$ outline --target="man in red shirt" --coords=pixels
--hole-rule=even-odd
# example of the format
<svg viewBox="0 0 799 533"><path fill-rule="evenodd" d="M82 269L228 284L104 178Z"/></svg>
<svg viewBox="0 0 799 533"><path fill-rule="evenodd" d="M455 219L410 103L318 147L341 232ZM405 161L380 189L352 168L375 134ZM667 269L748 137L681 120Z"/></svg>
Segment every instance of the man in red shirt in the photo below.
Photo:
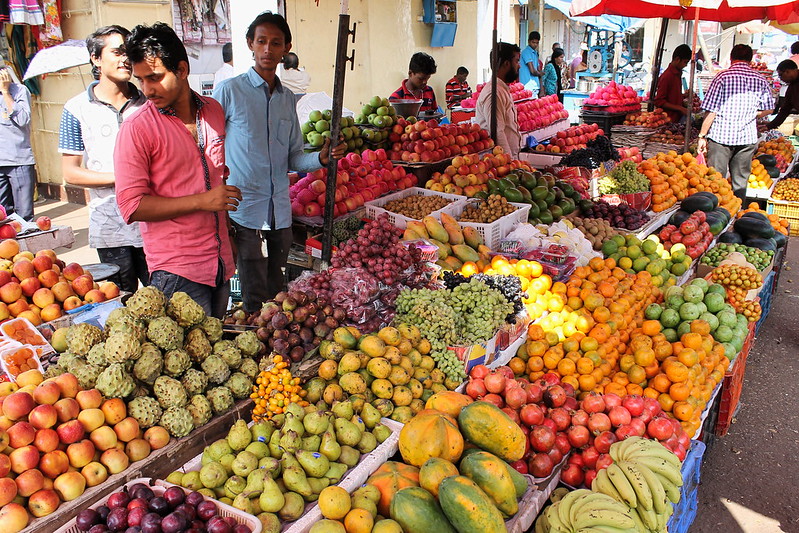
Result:
<svg viewBox="0 0 799 533"><path fill-rule="evenodd" d="M654 101L655 105L665 110L674 123L680 122L683 116L687 115L689 111L684 104L684 99L682 83L682 70L687 66L691 59L692 55L691 48L687 45L683 44L678 46L673 53L671 62L659 79L657 91Z"/></svg>
<svg viewBox="0 0 799 533"><path fill-rule="evenodd" d="M399 88L390 95L389 100L413 99L419 99L423 100L422 104L420 108L420 112L429 111L438 111L438 106L433 89L428 84L429 79L437 70L437 66L433 57L423 52L418 52L412 55L409 65L408 78L404 80Z"/></svg>
<svg viewBox="0 0 799 533"><path fill-rule="evenodd" d="M451 109L462 100L468 98L472 92L466 80L470 71L462 66L456 70L456 75L447 82L446 89L447 107Z"/></svg>

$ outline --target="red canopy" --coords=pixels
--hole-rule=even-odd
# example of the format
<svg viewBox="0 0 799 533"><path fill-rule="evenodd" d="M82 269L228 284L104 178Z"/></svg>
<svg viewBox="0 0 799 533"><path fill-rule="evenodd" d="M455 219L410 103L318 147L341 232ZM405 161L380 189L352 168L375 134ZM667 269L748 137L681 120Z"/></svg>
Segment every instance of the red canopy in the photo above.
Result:
<svg viewBox="0 0 799 533"><path fill-rule="evenodd" d="M570 11L571 16L597 16L606 14L642 18L694 19L699 9L699 20L726 22L743 22L766 19L781 22L796 21L799 17L799 2L792 0L696 0L692 2L683 0L683 4L689 4L689 7L682 7L679 0L572 0Z"/></svg>

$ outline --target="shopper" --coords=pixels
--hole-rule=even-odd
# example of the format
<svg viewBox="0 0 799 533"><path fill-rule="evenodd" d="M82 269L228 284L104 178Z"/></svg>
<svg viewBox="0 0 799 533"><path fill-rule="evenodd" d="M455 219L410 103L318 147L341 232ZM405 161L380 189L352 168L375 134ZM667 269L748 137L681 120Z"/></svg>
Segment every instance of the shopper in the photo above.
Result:
<svg viewBox="0 0 799 533"><path fill-rule="evenodd" d="M100 261L120 266L117 279L122 290L135 293L140 282L145 286L150 279L138 222L128 224L123 220L116 202L113 152L120 124L147 102L147 98L130 82L131 72L124 50L124 40L129 34L129 30L117 25L99 28L86 39L95 81L85 90L68 101L64 106L59 132L59 151L62 155L62 174L67 183L87 188L90 196L89 211L89 246L97 250Z"/></svg>
<svg viewBox="0 0 799 533"><path fill-rule="evenodd" d="M659 78L656 95L654 101L655 105L666 111L672 122L676 123L681 121L689 112L685 105L682 78L682 72L691 61L692 53L691 49L686 43L676 47L672 55L672 60Z"/></svg>
<svg viewBox="0 0 799 533"><path fill-rule="evenodd" d="M241 207L231 215L234 239L238 252L237 264L245 311L252 312L259 310L262 304L286 288L284 273L292 240L292 220L287 170L309 172L329 164L330 142L327 138L320 153L305 153L299 121L295 109L295 98L276 74L278 65L291 48L292 36L287 21L280 15L266 12L257 16L249 26L246 36L248 46L254 55L255 65L246 72L225 82L215 90L213 96L222 105L226 122L225 156L230 172L229 183L241 190ZM342 143L332 151L335 158L343 157L347 144Z"/></svg>
<svg viewBox="0 0 799 533"><path fill-rule="evenodd" d="M14 213L28 221L33 220L33 200L36 181L34 166L35 162L30 140L30 93L24 85L13 83L9 69L0 68L0 145L3 149L0 153L0 203L8 214Z"/></svg>
<svg viewBox="0 0 799 533"><path fill-rule="evenodd" d="M432 111L437 111L438 107L434 91L428 84L429 79L437 70L437 66L433 57L423 52L417 52L411 57L408 70L408 78L404 80L399 88L390 95L389 100L408 99L422 99L423 101L419 112Z"/></svg>
<svg viewBox="0 0 799 533"><path fill-rule="evenodd" d="M496 113L496 144L502 148L515 159L518 155L521 147L521 135L519 129L516 109L508 85L517 81L520 69L520 51L517 45L501 42L497 44L498 60L497 70ZM476 105L475 119L482 129L490 131L492 90L491 81L485 85L480 93ZM491 65L495 64L492 57Z"/></svg>
<svg viewBox="0 0 799 533"><path fill-rule="evenodd" d="M120 128L114 153L114 165L117 187L117 201L123 218L127 223L139 221L151 277L149 282L169 296L178 291L185 292L203 307L207 314L221 317L226 309L230 291L229 280L235 272L227 212L235 210L241 199L238 187L225 184L225 122L223 109L215 100L198 95L189 88L189 63L185 47L172 28L160 22L151 26L141 25L134 27L125 44L133 74L141 83L142 91L149 100L138 112L124 121Z"/></svg>
<svg viewBox="0 0 799 533"><path fill-rule="evenodd" d="M540 43L540 33L536 31L531 31L528 37L528 45L521 53L521 66L519 72L519 81L536 96L541 96L541 88L540 79L543 75L540 64L539 58L538 47Z"/></svg>
<svg viewBox="0 0 799 533"><path fill-rule="evenodd" d="M290 52L282 59L283 71L280 77L282 85L296 95L302 95L306 94L311 81L311 78L304 68L300 68L298 56L294 52Z"/></svg>
<svg viewBox="0 0 799 533"><path fill-rule="evenodd" d="M545 95L557 95L559 101L563 102L563 97L562 92L563 88L562 81L562 66L564 62L564 51L559 48L553 51L552 57L545 67L542 80Z"/></svg>
<svg viewBox="0 0 799 533"><path fill-rule="evenodd" d="M777 72L782 82L788 85L784 100L776 117L766 126L770 129L776 129L787 119L790 114L799 113L799 68L794 61L789 59L781 62L777 67Z"/></svg>
<svg viewBox="0 0 799 533"><path fill-rule="evenodd" d="M790 50L791 54L792 54L789 59L793 60L798 66L799 64L799 41L796 41L791 45Z"/></svg>
<svg viewBox="0 0 799 533"><path fill-rule="evenodd" d="M577 84L577 73L587 71L587 55L588 53L586 45L583 43L581 46L581 53L575 56L571 62L569 70L570 86L572 88L576 88Z"/></svg>
<svg viewBox="0 0 799 533"><path fill-rule="evenodd" d="M225 43L222 48L222 53L223 65L215 72L214 79L214 87L218 86L223 81L234 76L233 59L233 50L232 43Z"/></svg>
<svg viewBox="0 0 799 533"><path fill-rule="evenodd" d="M471 96L472 92L467 81L467 79L469 72L464 66L460 66L456 71L456 75L447 82L446 89L447 107L451 109L457 105L463 100Z"/></svg>
<svg viewBox="0 0 799 533"><path fill-rule="evenodd" d="M751 161L756 149L758 136L755 119L768 115L774 107L774 100L767 80L750 66L752 58L752 49L746 45L740 44L733 47L731 54L731 64L728 69L718 74L712 81L703 101L703 107L708 113L701 126L697 149L708 154L708 165L716 169L724 176L731 175L733 192L744 201L746 194L747 181L751 168Z"/></svg>

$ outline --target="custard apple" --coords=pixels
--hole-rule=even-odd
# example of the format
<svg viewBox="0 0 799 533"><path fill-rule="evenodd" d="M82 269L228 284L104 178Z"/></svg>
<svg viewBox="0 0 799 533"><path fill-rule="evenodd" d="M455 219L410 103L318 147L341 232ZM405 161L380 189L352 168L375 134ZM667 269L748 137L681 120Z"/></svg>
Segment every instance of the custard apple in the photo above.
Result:
<svg viewBox="0 0 799 533"><path fill-rule="evenodd" d="M86 361L91 364L103 367L108 366L109 362L105 357L105 342L101 342L93 346L89 351L86 357Z"/></svg>
<svg viewBox="0 0 799 533"><path fill-rule="evenodd" d="M244 374L240 372L234 372L224 384L231 392L236 399L243 399L249 397L252 392L253 385L251 380Z"/></svg>
<svg viewBox="0 0 799 533"><path fill-rule="evenodd" d="M230 375L230 370L228 366L222 358L216 355L209 355L202 363L202 368L208 377L209 383L219 384L223 383Z"/></svg>
<svg viewBox="0 0 799 533"><path fill-rule="evenodd" d="M134 399L128 404L128 415L136 419L140 427L145 429L157 424L161 417L163 412L157 400L148 396L142 396Z"/></svg>
<svg viewBox="0 0 799 533"><path fill-rule="evenodd" d="M196 302L185 292L175 292L169 300L166 307L167 315L176 321L180 327L187 328L202 323L206 316L202 307Z"/></svg>
<svg viewBox="0 0 799 533"><path fill-rule="evenodd" d="M187 435L194 429L193 418L190 412L186 409L182 407L170 407L163 412L159 424L163 427L173 436L177 438L183 437Z"/></svg>
<svg viewBox="0 0 799 533"><path fill-rule="evenodd" d="M44 380L54 378L62 374L66 373L65 369L58 364L52 364L48 366L43 375Z"/></svg>
<svg viewBox="0 0 799 533"><path fill-rule="evenodd" d="M211 343L214 343L218 341L222 338L223 330L223 324L221 320L215 317L206 316L205 320L200 325L200 327L204 332Z"/></svg>
<svg viewBox="0 0 799 533"><path fill-rule="evenodd" d="M238 370L249 378L254 381L259 374L259 370L258 365L254 359L250 358L243 358L239 367Z"/></svg>
<svg viewBox="0 0 799 533"><path fill-rule="evenodd" d="M117 322L128 319L134 319L133 315L130 312L127 307L119 307L112 310L107 317L104 325L107 330L114 326Z"/></svg>
<svg viewBox="0 0 799 533"><path fill-rule="evenodd" d="M195 363L201 363L206 357L212 353L212 346L201 328L194 328L188 331L184 345L184 349Z"/></svg>
<svg viewBox="0 0 799 533"><path fill-rule="evenodd" d="M206 396L211 405L214 413L216 414L224 412L228 410L233 406L234 400L232 393L227 387L221 386L210 389L208 392L207 390Z"/></svg>
<svg viewBox="0 0 799 533"><path fill-rule="evenodd" d="M167 317L159 317L150 321L147 330L147 338L163 350L172 350L181 348L183 344L184 334L183 329L179 327L175 321Z"/></svg>
<svg viewBox="0 0 799 533"><path fill-rule="evenodd" d="M210 403L206 397L200 393L192 397L186 408L192 415L194 427L199 427L207 423L210 419L212 415L212 408Z"/></svg>
<svg viewBox="0 0 799 533"><path fill-rule="evenodd" d="M236 368L240 365L242 356L241 351L238 349L233 341L223 340L218 342L214 346L214 354L219 356L229 367Z"/></svg>
<svg viewBox="0 0 799 533"><path fill-rule="evenodd" d="M155 381L153 388L154 393L160 404L165 409L172 407L184 407L188 401L188 397L186 391L178 380L167 376L160 376Z"/></svg>
<svg viewBox="0 0 799 533"><path fill-rule="evenodd" d="M67 332L67 341L68 351L80 356L86 356L91 348L105 339L105 334L102 329L87 323L78 323L70 326Z"/></svg>
<svg viewBox="0 0 799 533"><path fill-rule="evenodd" d="M123 363L130 360L138 360L141 354L141 345L137 336L131 332L118 332L108 336L105 342L105 358L108 363Z"/></svg>
<svg viewBox="0 0 799 533"><path fill-rule="evenodd" d="M58 364L63 368L65 372L71 372L71 367L73 363L77 360L83 360L80 356L70 352L65 352L60 354L58 360Z"/></svg>
<svg viewBox="0 0 799 533"><path fill-rule="evenodd" d="M149 387L145 384L137 382L136 386L133 392L129 397L130 400L140 397L147 396L151 396L152 392Z"/></svg>
<svg viewBox="0 0 799 533"><path fill-rule="evenodd" d="M238 335L235 340L236 347L239 349L244 356L251 357L255 356L260 350L261 344L255 332L251 330L250 331L246 331Z"/></svg>
<svg viewBox="0 0 799 533"><path fill-rule="evenodd" d="M164 363L163 370L166 375L173 377L178 378L191 366L191 362L188 353L183 350L180 349L176 350L170 350L164 354Z"/></svg>
<svg viewBox="0 0 799 533"><path fill-rule="evenodd" d="M119 333L129 333L134 335L139 343L142 343L146 341L146 336L147 326L143 321L135 319L131 316L126 316L121 318L110 327L106 326L107 335L113 335Z"/></svg>
<svg viewBox="0 0 799 533"><path fill-rule="evenodd" d="M133 377L126 372L123 364L117 363L113 363L103 370L97 378L95 386L106 398L124 398L130 395L136 387Z"/></svg>
<svg viewBox="0 0 799 533"><path fill-rule="evenodd" d="M71 364L71 368L70 372L76 377L81 388L87 390L95 387L96 383L98 377L104 369L103 367L87 363L84 359L76 358Z"/></svg>
<svg viewBox="0 0 799 533"><path fill-rule="evenodd" d="M152 385L155 381L162 373L164 361L159 350L150 345L153 349L142 350L142 355L135 363L133 373L137 379L145 383Z"/></svg>
<svg viewBox="0 0 799 533"><path fill-rule="evenodd" d="M208 383L208 377L204 372L191 368L189 368L184 374L181 383L186 390L189 396L192 396L204 393Z"/></svg>
<svg viewBox="0 0 799 533"><path fill-rule="evenodd" d="M136 318L148 320L158 317L164 316L165 312L166 298L163 292L152 286L146 286L136 291L128 300L126 304L127 308L131 314Z"/></svg>
<svg viewBox="0 0 799 533"><path fill-rule="evenodd" d="M150 354L151 355L155 354L162 355L161 350L154 344L150 342L144 342L141 346L141 354L142 356Z"/></svg>

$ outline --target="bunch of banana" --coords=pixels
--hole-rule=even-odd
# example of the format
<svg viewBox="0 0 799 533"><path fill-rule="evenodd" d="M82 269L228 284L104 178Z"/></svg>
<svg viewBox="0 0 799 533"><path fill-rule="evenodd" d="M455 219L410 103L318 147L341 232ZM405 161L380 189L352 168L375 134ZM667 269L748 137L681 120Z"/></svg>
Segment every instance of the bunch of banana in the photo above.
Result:
<svg viewBox="0 0 799 533"><path fill-rule="evenodd" d="M584 489L579 489L571 492L555 503L551 505L541 514L536 522L535 533L637 533L638 529L626 506L616 501L604 494Z"/></svg>
<svg viewBox="0 0 799 533"><path fill-rule="evenodd" d="M599 471L592 485L593 490L610 496L614 499L627 505L639 531L646 532L665 532L668 519L673 512L672 503L679 503L682 482L681 463L675 455L656 441L637 437L614 443L610 449L610 454L615 462L605 469Z"/></svg>

